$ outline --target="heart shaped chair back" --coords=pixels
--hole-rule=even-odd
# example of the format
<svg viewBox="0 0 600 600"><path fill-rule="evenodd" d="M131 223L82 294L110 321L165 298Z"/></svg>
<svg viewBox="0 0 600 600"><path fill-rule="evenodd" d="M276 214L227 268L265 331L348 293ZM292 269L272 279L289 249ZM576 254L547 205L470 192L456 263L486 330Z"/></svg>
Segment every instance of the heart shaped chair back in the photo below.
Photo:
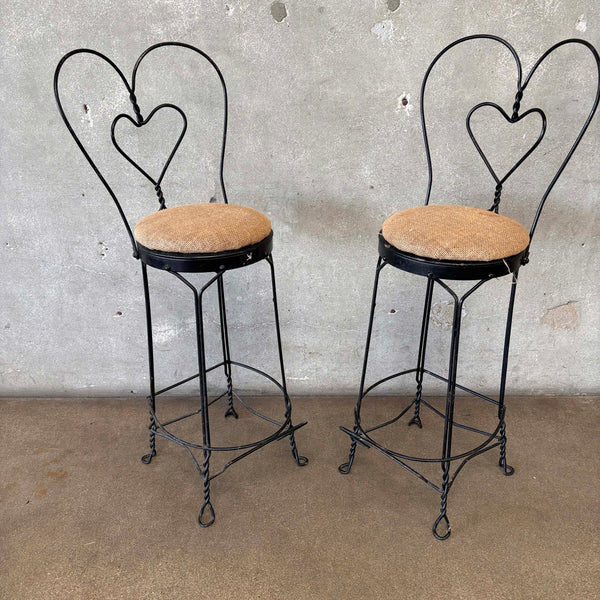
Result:
<svg viewBox="0 0 600 600"><path fill-rule="evenodd" d="M117 74L128 94L133 115L123 113L116 115L112 122L111 131L111 139L118 152L153 185L159 202L159 211L167 207L161 185L167 170L182 141L187 129L187 116L180 107L171 103L163 103L156 106L144 117L139 106L136 85L138 70L143 61L158 48L175 47L189 50L204 58L215 71L219 79L223 95L223 124L219 163L219 180L224 203L228 202L224 183L223 172L227 133L228 115L228 98L226 85L220 69L210 56L201 50L189 44L177 42L166 42L153 45L143 52L135 63L130 81L113 61L98 51L82 48L74 50L66 54L57 65L54 76L54 93L60 114L66 126L79 148L115 203L126 229L132 245L134 258L138 258L138 252L131 226L113 189L82 142L66 113L61 99L60 86L60 74L66 62L76 55L84 55L96 57L108 64ZM177 139L158 175L152 175L130 156L118 142L116 128L119 122L126 121L137 128L141 128L150 122L159 111L175 111L181 119L181 129Z"/></svg>
<svg viewBox="0 0 600 600"><path fill-rule="evenodd" d="M552 46L536 61L527 76L523 79L521 60L513 47L503 39L497 36L485 34L478 34L461 38L446 46L434 59L427 70L422 83L420 94L420 114L425 146L428 170L428 181L425 204L429 204L433 179L433 169L425 115L425 94L430 74L437 63L449 50L468 41L483 39L498 42L508 49L514 59L516 68L516 87L514 103L509 115L499 104L487 101L476 104L466 115L466 128L471 140L495 182L494 199L490 210L497 213L499 209L503 184L536 149L544 137L547 127L547 117L541 108L534 107L522 113L519 112L525 91L531 80L547 57L559 48L568 45L581 45L590 51L595 62L597 74L595 97L588 114L575 139L544 192L539 204L530 228L530 240L533 235L545 202L575 151L587 129L597 108L600 98L600 58L594 46L582 39L567 39ZM471 128L471 119L474 113L485 106L496 110L507 123L516 123L531 115L538 115L540 119L540 131L534 143L521 156L517 157L512 167L503 174L496 173Z"/></svg>

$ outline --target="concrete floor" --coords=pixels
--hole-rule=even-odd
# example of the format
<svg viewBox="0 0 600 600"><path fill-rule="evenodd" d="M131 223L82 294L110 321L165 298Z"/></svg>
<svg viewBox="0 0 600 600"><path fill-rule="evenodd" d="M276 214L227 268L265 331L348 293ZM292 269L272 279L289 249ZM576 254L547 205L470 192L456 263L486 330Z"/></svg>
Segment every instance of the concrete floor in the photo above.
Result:
<svg viewBox="0 0 600 600"><path fill-rule="evenodd" d="M346 458L348 440L336 426L351 425L353 398L295 399L295 420L311 421L296 435L301 451L311 459L305 469L294 466L287 441L271 444L215 480L211 491L218 519L212 527L202 530L195 522L201 499L201 482L183 449L159 439L157 456L149 467L138 460L146 450L145 403L141 398L121 399L0 399L0 597L4 599L253 599L406 598L583 599L600 598L600 502L599 498L600 398L512 398L508 399L509 461L516 469L514 477L504 477L498 468L496 451L475 458L461 473L448 498L452 535L445 543L434 540L429 529L440 507L437 493L375 451L360 447L350 476L339 475L336 466ZM237 421L213 417L213 444L243 431L246 436L260 435L263 426L246 413ZM381 436L403 436L407 445L432 443L438 434L437 418L426 414L422 431L398 423ZM398 402L389 398L367 403L365 418L376 419L392 414ZM484 420L488 404L460 399L464 417ZM190 399L168 399L169 410L181 410ZM256 405L270 411L275 405L272 399L259 399Z"/></svg>

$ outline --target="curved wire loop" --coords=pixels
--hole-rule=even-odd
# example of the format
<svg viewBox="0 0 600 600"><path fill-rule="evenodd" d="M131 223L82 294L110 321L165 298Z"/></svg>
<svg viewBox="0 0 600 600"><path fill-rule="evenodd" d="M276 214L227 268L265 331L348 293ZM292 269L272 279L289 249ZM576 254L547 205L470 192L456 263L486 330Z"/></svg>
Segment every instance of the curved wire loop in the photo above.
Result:
<svg viewBox="0 0 600 600"><path fill-rule="evenodd" d="M517 72L515 98L510 116L498 105L492 102L481 102L470 110L466 118L466 125L469 136L478 152L496 183L493 203L490 210L498 213L501 197L502 185L533 152L541 142L546 130L547 119L541 108L532 108L523 113L519 113L524 93L532 78L543 61L558 48L570 44L582 45L590 51L596 64L597 76L596 94L589 113L573 143L542 196L530 229L530 241L533 236L542 210L546 200L579 144L595 113L600 100L600 57L594 46L585 40L574 38L564 40L553 45L539 58L523 81L523 75L521 61L515 49L505 40L495 35L477 34L461 38L446 46L433 60L427 70L422 83L420 94L420 114L426 154L428 173L428 181L425 204L429 204L433 180L433 170L425 116L425 90L431 72L439 60L450 50L458 45L471 40L488 39L499 43L508 49L515 61ZM532 113L538 113L542 120L541 130L535 143L517 161L504 177L499 177L494 171L471 130L470 121L473 113L485 106L491 107L499 112L509 123L515 123ZM526 264L528 252L526 252L522 262Z"/></svg>
<svg viewBox="0 0 600 600"><path fill-rule="evenodd" d="M145 120L140 108L136 91L136 81L139 67L147 56L158 48L167 47L179 47L191 50L204 58L212 67L218 76L223 94L223 124L219 168L219 180L224 203L228 203L223 174L228 122L228 97L226 85L220 69L211 57L201 50L189 44L178 42L163 42L154 45L145 50L137 60L134 66L130 83L124 74L114 62L105 55L95 50L80 48L65 54L58 64L54 74L54 94L59 112L67 128L77 145L113 200L124 224L133 249L133 256L138 259L139 253L132 229L126 217L123 209L115 193L77 134L65 112L61 98L59 82L61 72L66 62L75 55L86 54L99 58L107 63L117 74L125 87L132 106L134 117L124 113L116 116L111 125L111 139L117 150L129 162L147 179L153 184L158 198L160 211L166 207L161 185L164 175L181 143L187 128L187 119L180 107L169 103L160 104L150 111ZM158 111L168 107L179 113L183 121L182 129L175 145L165 163L159 177L155 180L122 150L115 138L115 127L120 120L126 119L139 128L147 124Z"/></svg>

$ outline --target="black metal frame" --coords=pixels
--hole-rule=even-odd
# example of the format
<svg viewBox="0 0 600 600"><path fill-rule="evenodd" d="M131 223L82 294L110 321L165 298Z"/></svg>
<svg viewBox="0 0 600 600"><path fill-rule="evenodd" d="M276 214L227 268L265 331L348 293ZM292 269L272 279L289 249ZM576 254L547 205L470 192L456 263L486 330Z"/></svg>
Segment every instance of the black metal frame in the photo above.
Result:
<svg viewBox="0 0 600 600"><path fill-rule="evenodd" d="M506 452L505 392L513 312L519 269L529 261L529 247L519 254L499 260L484 262L469 262L434 260L403 252L390 245L380 232L379 237L379 256L376 269L358 399L354 410L354 429L341 428L351 439L348 461L338 467L341 474L349 474L354 461L357 444L377 450L416 476L438 492L441 498L440 512L432 527L433 534L439 541L450 537L450 524L447 514L448 494L459 472L472 458L495 448L500 448L499 464L506 476L513 475L514 469L507 463ZM432 164L426 126L424 100L427 81L433 68L441 57L458 44L472 40L486 39L498 42L505 46L515 59L517 70L517 90L511 116L495 103L483 102L476 105L467 113L466 126L470 138L496 183L493 203L489 210L498 213L503 184L538 146L546 132L547 121L544 112L538 108L532 108L519 115L523 93L540 64L556 49L567 44L580 44L589 49L595 60L598 76L596 95L590 111L574 142L543 195L530 229L530 242L546 200L580 142L596 111L600 97L600 58L594 47L586 41L578 39L568 39L554 45L539 58L523 82L520 58L512 46L497 36L483 34L464 37L450 44L435 57L427 70L421 87L420 110L428 169L428 181L425 204L429 203L433 178ZM365 388L366 376L380 274L383 268L388 264L404 271L426 277L427 282L417 362L417 367L392 374ZM511 289L506 322L499 394L497 400L457 383L457 374L462 308L467 298L491 279L508 275L511 277ZM470 122L472 115L483 106L494 107L509 123L516 123L532 112L541 116L541 129L537 140L503 177L499 177L494 171L472 132ZM444 421L441 455L433 457L409 455L391 450L376 440L372 433L399 421L413 409L408 425L422 426L421 407L425 407ZM449 364L446 377L425 368L428 327L435 284L450 295L454 303ZM414 399L394 418L372 426L364 426L361 419L361 406L365 397L383 383L411 374L416 376L416 393ZM485 431L454 420L454 407L457 390L481 399L497 408L497 424L493 431ZM423 398L423 382L425 374L447 383L445 411L439 410ZM470 450L452 455L452 439L454 427L473 433L479 439ZM440 463L442 470L442 480L440 486L429 480L410 463ZM469 280L477 282L460 297L443 280ZM443 523L444 530L440 533L439 526Z"/></svg>
<svg viewBox="0 0 600 600"><path fill-rule="evenodd" d="M136 95L136 78L138 69L144 58L156 49L164 47L178 47L192 50L208 61L219 78L224 98L223 113L224 122L220 156L219 177L224 203L228 202L223 175L228 119L228 99L225 81L216 63L204 52L188 44L176 42L166 42L153 45L141 54L135 64L130 84L121 70L102 53L87 49L78 49L65 54L56 68L54 79L54 92L59 111L71 135L115 203L128 233L133 249L133 256L141 261L146 314L149 366L150 392L147 399L150 418L149 431L150 452L141 458L148 465L156 454L156 437L162 437L179 445L188 453L203 482L204 497L197 521L203 527L209 527L215 520L215 513L210 497L210 482L238 461L272 442L289 437L293 457L298 466L305 466L309 460L298 453L294 433L307 423L293 424L291 416L292 408L286 385L276 290L275 268L272 256L273 238L272 232L258 243L236 250L215 253L189 254L159 251L147 248L136 242L119 200L80 140L64 111L59 92L59 75L66 61L76 54L89 54L106 61L117 73L128 91L135 118L123 113L116 116L111 124L111 139L117 151L153 185L159 202L159 210L166 209L166 204L161 185L165 174L186 133L187 118L183 110L174 104L164 103L157 106L143 119ZM265 259L269 266L280 373L280 380L257 368L231 359L225 299L224 279L227 271L247 266ZM193 292L194 301L198 363L198 373L156 391L150 294L147 270L149 266L170 273ZM176 111L182 117L182 130L156 181L120 147L115 135L116 125L124 118L138 128L147 124L162 108ZM222 399L226 400L225 417L238 418L236 406L244 408L251 414L272 424L275 429L270 435L254 442L228 446L215 446L211 444L209 413L209 407ZM283 398L284 406L283 420L279 421L262 414L247 404L233 389L232 366L244 368L265 378L277 387ZM156 413L156 397L198 378L200 401L200 407L188 414L161 422ZM221 341L223 360L207 367L203 318L203 300L205 292L217 283ZM202 438L200 443L187 441L173 434L169 427L175 423L200 414ZM227 390L215 398L209 400L207 381L207 373L223 367ZM213 452L238 452L217 473L210 475L210 459ZM214 273L201 288L194 285L181 273ZM201 464L193 452L202 452Z"/></svg>

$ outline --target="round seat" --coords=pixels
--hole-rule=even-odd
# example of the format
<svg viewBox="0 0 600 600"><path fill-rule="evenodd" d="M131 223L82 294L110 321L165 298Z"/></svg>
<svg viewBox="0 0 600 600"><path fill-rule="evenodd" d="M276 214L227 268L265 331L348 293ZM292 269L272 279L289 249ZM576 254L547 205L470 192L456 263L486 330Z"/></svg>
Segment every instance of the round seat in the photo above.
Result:
<svg viewBox="0 0 600 600"><path fill-rule="evenodd" d="M134 229L134 236L137 242L148 249L163 252L189 254L216 253L236 250L256 244L268 237L271 232L271 224L268 218L260 212L244 206L216 203L200 204L177 206L156 212L141 219Z"/></svg>
<svg viewBox="0 0 600 600"><path fill-rule="evenodd" d="M398 250L420 257L436 260L485 262L504 259L522 253L530 243L529 233L523 226L508 217L478 208L456 205L425 205L398 212L391 216L383 223L382 232L385 241Z"/></svg>

